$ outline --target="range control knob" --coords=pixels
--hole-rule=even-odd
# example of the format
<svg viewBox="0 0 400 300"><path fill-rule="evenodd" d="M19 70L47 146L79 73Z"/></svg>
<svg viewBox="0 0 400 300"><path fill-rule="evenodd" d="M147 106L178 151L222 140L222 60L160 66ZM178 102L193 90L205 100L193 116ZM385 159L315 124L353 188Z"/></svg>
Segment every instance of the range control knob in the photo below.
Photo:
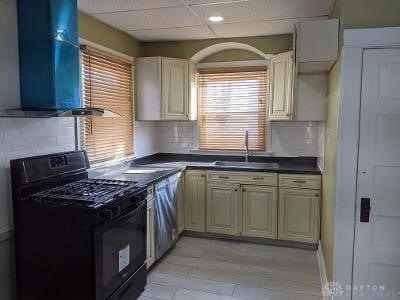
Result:
<svg viewBox="0 0 400 300"><path fill-rule="evenodd" d="M108 209L104 209L101 213L101 216L106 219L111 219L113 215L113 214L112 210Z"/></svg>

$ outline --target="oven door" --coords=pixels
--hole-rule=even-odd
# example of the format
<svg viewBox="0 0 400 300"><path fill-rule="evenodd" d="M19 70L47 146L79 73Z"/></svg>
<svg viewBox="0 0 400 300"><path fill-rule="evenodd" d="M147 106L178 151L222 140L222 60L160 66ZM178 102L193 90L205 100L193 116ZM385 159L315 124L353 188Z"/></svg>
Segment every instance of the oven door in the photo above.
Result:
<svg viewBox="0 0 400 300"><path fill-rule="evenodd" d="M146 231L147 224L146 220L147 214L147 206L146 199L128 211L104 224L95 227L94 232L94 244L96 283L96 300L102 299L106 299L115 291L145 263L146 257Z"/></svg>

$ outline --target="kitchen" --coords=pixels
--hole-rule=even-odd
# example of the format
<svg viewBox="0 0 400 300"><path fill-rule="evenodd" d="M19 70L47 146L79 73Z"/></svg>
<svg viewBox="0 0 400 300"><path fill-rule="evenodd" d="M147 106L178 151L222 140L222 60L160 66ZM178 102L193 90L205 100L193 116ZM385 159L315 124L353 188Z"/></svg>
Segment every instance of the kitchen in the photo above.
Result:
<svg viewBox="0 0 400 300"><path fill-rule="evenodd" d="M400 299L400 263L398 237L400 210L396 179L399 172L399 68L399 1L323 0L278 1L274 0L222 1L192 0L146 1L54 1L0 0L2 54L0 60L0 299L136 299L323 299L381 299L383 295L359 293L353 286L384 286L383 296Z"/></svg>

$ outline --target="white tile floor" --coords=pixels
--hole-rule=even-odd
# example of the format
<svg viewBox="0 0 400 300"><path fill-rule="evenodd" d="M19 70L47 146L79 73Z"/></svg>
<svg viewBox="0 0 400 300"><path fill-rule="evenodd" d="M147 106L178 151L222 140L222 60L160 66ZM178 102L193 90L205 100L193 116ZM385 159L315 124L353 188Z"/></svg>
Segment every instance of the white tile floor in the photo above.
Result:
<svg viewBox="0 0 400 300"><path fill-rule="evenodd" d="M222 240L187 237L182 237L175 247L148 275L148 283L139 300L150 300L171 299L178 300L307 300L322 299L316 251L280 247Z"/></svg>

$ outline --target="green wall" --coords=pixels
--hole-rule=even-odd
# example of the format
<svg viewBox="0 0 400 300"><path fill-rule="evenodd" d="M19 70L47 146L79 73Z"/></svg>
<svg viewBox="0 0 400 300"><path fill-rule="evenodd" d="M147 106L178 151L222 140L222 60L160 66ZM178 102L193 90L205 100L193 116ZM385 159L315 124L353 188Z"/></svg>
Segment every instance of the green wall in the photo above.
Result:
<svg viewBox="0 0 400 300"><path fill-rule="evenodd" d="M337 0L334 8L331 14L331 18L340 18L340 44L342 44L343 30L346 29L363 28L400 26L400 0Z"/></svg>
<svg viewBox="0 0 400 300"><path fill-rule="evenodd" d="M338 132L339 92L340 94L340 59L337 62L328 74L328 99L325 126L325 152L324 156L325 160L323 173L321 218L321 241L324 253L324 257L328 280L332 280L333 251L334 241L334 224L335 208L336 194L335 190L336 182L336 155Z"/></svg>
<svg viewBox="0 0 400 300"><path fill-rule="evenodd" d="M218 62L235 61L239 61L260 60L264 60L265 58L253 52L247 51L248 50L236 49L229 49L227 50L223 50L210 55L199 62L203 63Z"/></svg>
<svg viewBox="0 0 400 300"><path fill-rule="evenodd" d="M141 42L137 40L129 35L102 22L91 16L79 11L78 14L78 23L79 37L88 40L106 47L134 57L139 55L141 48Z"/></svg>
<svg viewBox="0 0 400 300"><path fill-rule="evenodd" d="M225 42L235 42L247 44L256 48L266 54L274 54L292 49L292 35L288 34L288 35L263 36L257 37L233 38L198 40L181 41L159 42L146 42L141 45L143 45L142 49L141 56L164 56L180 58L190 58L199 51L212 45ZM224 56L225 61L234 59L228 56Z"/></svg>

